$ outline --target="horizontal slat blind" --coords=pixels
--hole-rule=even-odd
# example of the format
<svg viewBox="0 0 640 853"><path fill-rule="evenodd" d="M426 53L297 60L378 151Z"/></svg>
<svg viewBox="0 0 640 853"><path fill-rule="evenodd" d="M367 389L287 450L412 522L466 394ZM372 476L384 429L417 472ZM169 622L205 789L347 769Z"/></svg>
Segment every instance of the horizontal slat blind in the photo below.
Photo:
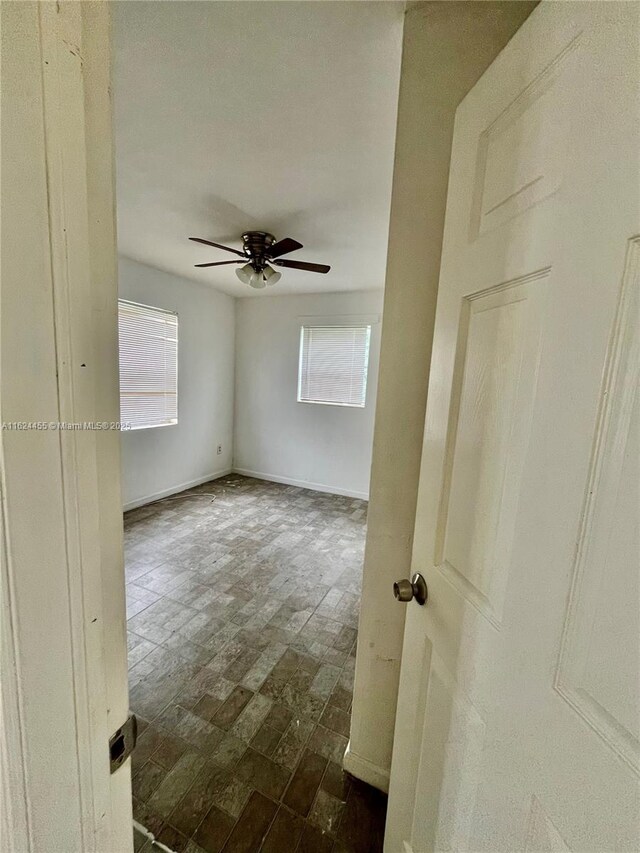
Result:
<svg viewBox="0 0 640 853"><path fill-rule="evenodd" d="M360 407L365 406L370 333L371 327L367 325L355 326L303 326L301 330L298 401Z"/></svg>
<svg viewBox="0 0 640 853"><path fill-rule="evenodd" d="M176 314L159 309L119 300L119 342L121 423L130 424L132 429L177 424L177 366L178 318Z"/></svg>

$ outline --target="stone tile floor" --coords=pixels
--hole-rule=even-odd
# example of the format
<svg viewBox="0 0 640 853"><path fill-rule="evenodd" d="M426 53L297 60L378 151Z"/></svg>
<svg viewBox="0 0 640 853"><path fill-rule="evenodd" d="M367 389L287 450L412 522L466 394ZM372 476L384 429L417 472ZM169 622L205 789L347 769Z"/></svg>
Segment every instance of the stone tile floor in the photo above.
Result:
<svg viewBox="0 0 640 853"><path fill-rule="evenodd" d="M126 513L125 524L131 707L139 717L141 734L133 759L134 818L175 853L373 853L381 850L387 797L342 772L341 761L349 734L360 583L366 520L366 502L231 475L168 499ZM148 853L157 848L138 836L135 850Z"/></svg>

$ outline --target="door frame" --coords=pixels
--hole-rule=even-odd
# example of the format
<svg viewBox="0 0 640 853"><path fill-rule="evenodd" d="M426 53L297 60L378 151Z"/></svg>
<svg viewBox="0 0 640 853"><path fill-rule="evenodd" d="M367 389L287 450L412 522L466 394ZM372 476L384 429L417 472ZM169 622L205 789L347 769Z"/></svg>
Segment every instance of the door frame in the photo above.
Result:
<svg viewBox="0 0 640 853"><path fill-rule="evenodd" d="M132 849L130 761L110 775L108 740L128 715L119 435L117 429L58 429L49 424L118 423L117 298L113 148L111 123L109 6L106 2L2 3L2 131L3 222L2 237L2 422L46 425L1 431L2 505L2 718L1 745L2 811L0 846L3 850L127 851Z"/></svg>

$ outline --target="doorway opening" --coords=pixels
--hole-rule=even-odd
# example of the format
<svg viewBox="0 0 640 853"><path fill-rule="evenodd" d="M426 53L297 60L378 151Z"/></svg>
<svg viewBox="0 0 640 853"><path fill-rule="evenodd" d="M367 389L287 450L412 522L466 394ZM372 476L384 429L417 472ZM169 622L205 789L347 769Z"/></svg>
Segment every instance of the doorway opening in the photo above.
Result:
<svg viewBox="0 0 640 853"><path fill-rule="evenodd" d="M276 850L381 851L387 796L342 772L349 735L379 359L403 21L402 4L279 4L181 4L113 4L114 94L119 252L121 441L131 709L139 719L139 741L132 758L134 819L171 851ZM332 120L307 124L310 103ZM264 47L255 58L255 29L259 29ZM141 833L135 843L144 850L153 840ZM322 44L309 41L309 32L323 32ZM287 95L298 79L298 96Z"/></svg>

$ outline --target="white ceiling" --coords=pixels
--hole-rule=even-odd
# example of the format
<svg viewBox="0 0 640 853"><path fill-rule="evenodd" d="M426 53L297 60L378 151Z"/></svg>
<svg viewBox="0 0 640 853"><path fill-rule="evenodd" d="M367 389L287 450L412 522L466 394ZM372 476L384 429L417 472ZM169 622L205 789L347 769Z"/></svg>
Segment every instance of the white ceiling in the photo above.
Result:
<svg viewBox="0 0 640 853"><path fill-rule="evenodd" d="M269 294L332 292L383 287L386 256L404 3L386 2L123 2L111 3L114 22L114 82L119 250L123 255L158 268L211 285L235 296L253 296L258 292L238 282L234 265L197 271L193 263L232 259L233 255L187 241L191 235L240 248L243 230L269 230L279 239L289 235L305 245L289 258L332 264L328 275L286 270Z"/></svg>

